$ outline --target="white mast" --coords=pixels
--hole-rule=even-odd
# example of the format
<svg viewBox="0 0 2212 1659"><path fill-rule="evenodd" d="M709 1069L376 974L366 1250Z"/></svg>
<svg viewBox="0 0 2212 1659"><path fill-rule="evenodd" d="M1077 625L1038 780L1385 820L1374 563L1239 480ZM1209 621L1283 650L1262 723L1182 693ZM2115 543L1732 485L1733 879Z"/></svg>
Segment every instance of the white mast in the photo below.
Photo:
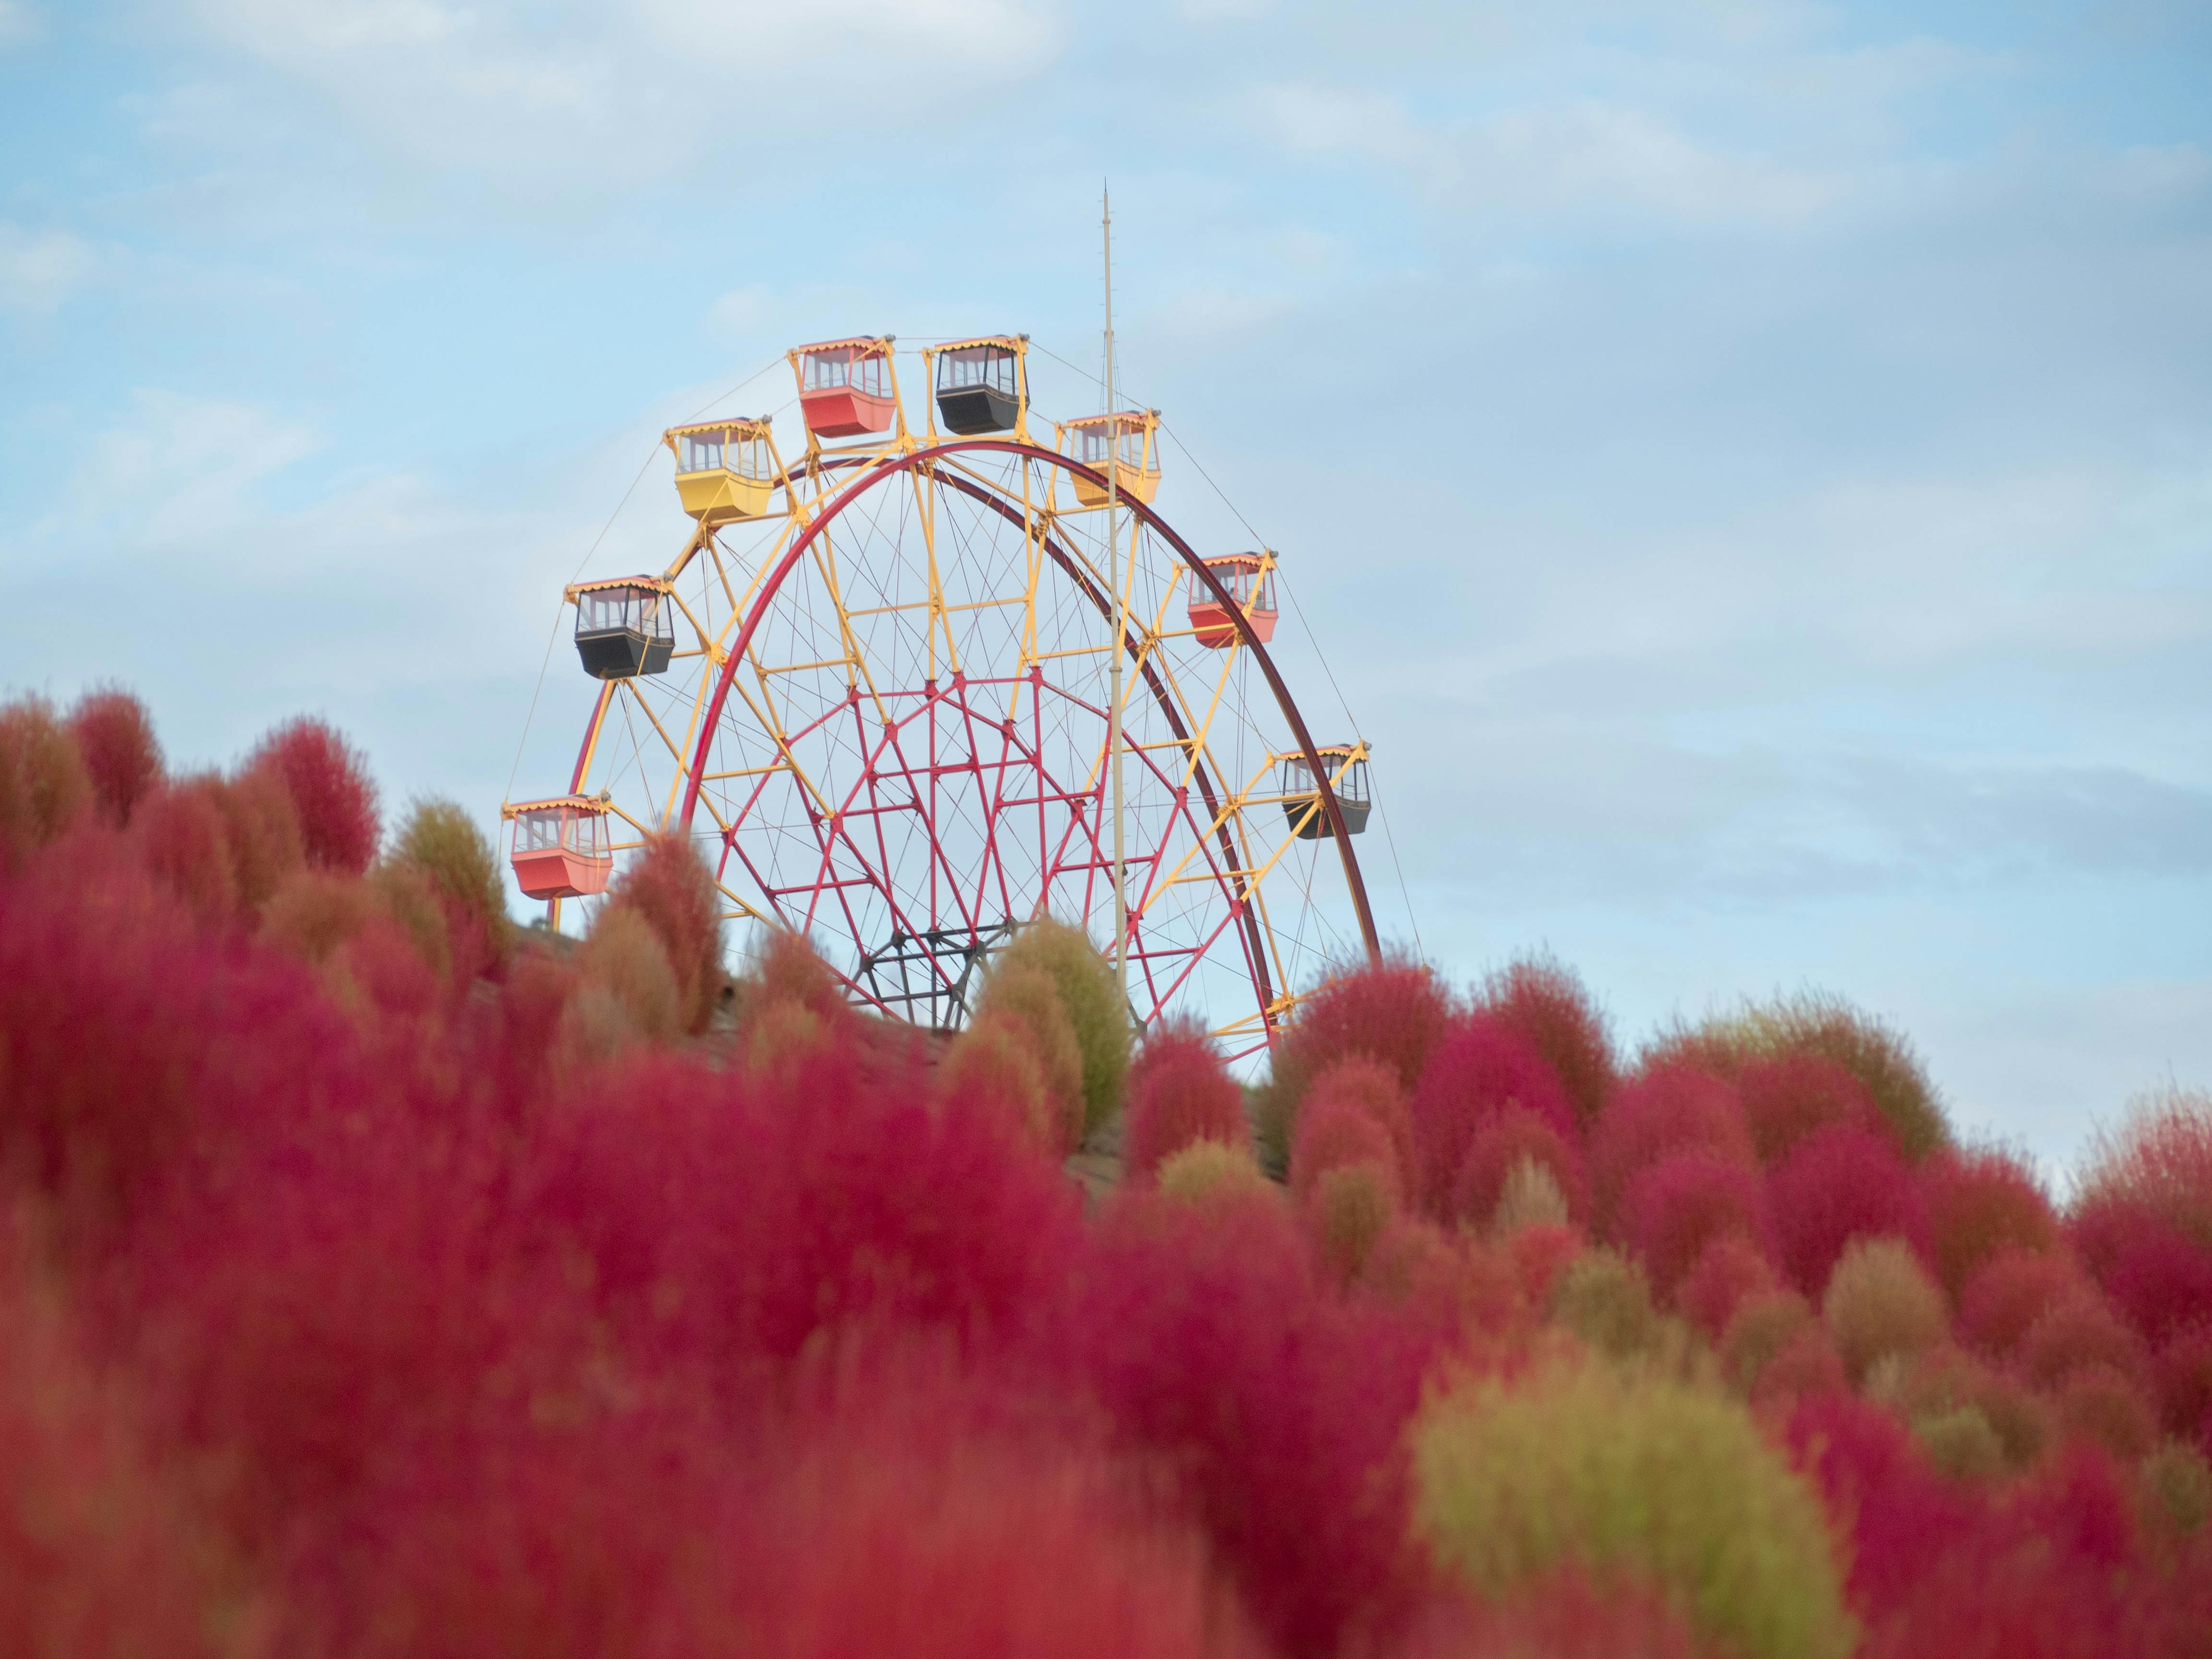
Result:
<svg viewBox="0 0 2212 1659"><path fill-rule="evenodd" d="M1127 1002L1127 914L1121 721L1126 626L1124 589L1118 533L1118 467L1121 434L1116 419L1114 332L1112 322L1110 193L1102 183L1102 219L1104 289L1105 407L1108 465L1107 518L1109 580L1113 588L1107 752L1110 772L1115 933L1114 968L1120 995Z"/></svg>

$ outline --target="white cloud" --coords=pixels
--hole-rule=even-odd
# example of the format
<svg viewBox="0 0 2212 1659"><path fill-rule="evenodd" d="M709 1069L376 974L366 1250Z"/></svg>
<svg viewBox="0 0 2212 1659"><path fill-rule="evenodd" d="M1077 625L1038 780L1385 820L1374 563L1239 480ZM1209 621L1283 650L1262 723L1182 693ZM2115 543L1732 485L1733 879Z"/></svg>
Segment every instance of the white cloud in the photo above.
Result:
<svg viewBox="0 0 2212 1659"><path fill-rule="evenodd" d="M544 193L635 187L641 169L686 175L757 162L762 131L780 125L811 144L876 135L922 106L957 119L966 105L946 96L945 64L965 91L1029 74L1056 57L1065 35L1056 0L816 0L799 7L735 0L625 0L555 24L520 0L489 0L465 9L427 0L337 0L316 6L283 0L193 0L204 30L331 100L380 142L422 163Z"/></svg>
<svg viewBox="0 0 2212 1659"><path fill-rule="evenodd" d="M51 312L94 274L98 261L90 246L73 234L60 230L31 231L0 221L0 307L37 313Z"/></svg>
<svg viewBox="0 0 2212 1659"><path fill-rule="evenodd" d="M223 559L233 556L223 534L264 511L257 496L261 486L296 462L320 450L324 441L312 428L250 404L192 398L166 391L142 389L132 394L127 410L88 440L82 461L66 489L64 513L46 528L79 537L95 534L109 545L143 547L185 540Z"/></svg>
<svg viewBox="0 0 2212 1659"><path fill-rule="evenodd" d="M1585 207L1625 209L1687 223L1791 222L1805 219L1838 198L1845 186L1839 178L1698 143L1668 121L1646 110L1589 100L1508 112L1478 121L1422 121L1396 97L1352 88L1297 82L1260 88L1246 96L1247 118L1261 133L1293 155L1317 160L1345 156L1405 173L1418 189L1452 202L1550 210Z"/></svg>
<svg viewBox="0 0 2212 1659"><path fill-rule="evenodd" d="M25 0L0 0L0 49L40 38L43 32L43 19Z"/></svg>

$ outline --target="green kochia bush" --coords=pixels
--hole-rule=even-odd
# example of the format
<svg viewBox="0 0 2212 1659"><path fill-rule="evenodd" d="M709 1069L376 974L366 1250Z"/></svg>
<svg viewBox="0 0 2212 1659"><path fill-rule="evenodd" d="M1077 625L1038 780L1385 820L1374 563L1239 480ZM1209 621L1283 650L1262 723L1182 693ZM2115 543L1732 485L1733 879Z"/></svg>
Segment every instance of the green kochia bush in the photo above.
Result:
<svg viewBox="0 0 2212 1659"><path fill-rule="evenodd" d="M1717 1394L1656 1374L1594 1361L1553 1363L1510 1381L1470 1379L1430 1400L1414 1429L1414 1528L1437 1560L1493 1601L1565 1564L1646 1577L1662 1585L1702 1635L1746 1659L1844 1659L1856 1642L1819 1497L1767 1443L1745 1408Z"/></svg>
<svg viewBox="0 0 2212 1659"><path fill-rule="evenodd" d="M1133 1036L1127 1003L1115 985L1111 967L1081 930L1048 916L1027 924L1001 953L994 966L996 973L1034 967L1050 976L1076 1040L1081 1060L1083 1113L1081 1134L1087 1134L1106 1122L1118 1108Z"/></svg>

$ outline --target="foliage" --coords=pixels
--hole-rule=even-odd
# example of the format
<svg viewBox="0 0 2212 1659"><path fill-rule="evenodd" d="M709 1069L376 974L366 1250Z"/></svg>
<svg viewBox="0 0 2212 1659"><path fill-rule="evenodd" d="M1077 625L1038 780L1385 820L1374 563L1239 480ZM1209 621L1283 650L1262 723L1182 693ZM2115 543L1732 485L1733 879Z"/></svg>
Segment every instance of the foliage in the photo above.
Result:
<svg viewBox="0 0 2212 1659"><path fill-rule="evenodd" d="M94 688L80 697L68 716L68 727L83 765L91 791L93 805L101 821L115 830L127 829L138 805L152 794L163 779L163 757L148 711L139 699L119 686Z"/></svg>
<svg viewBox="0 0 2212 1659"><path fill-rule="evenodd" d="M2015 1249L2046 1253L2059 1248L2062 1234L2057 1212L2036 1179L2020 1160L1999 1152L1946 1150L1932 1154L1920 1167L1919 1182L1928 1216L1933 1261L1941 1282L1954 1301L1974 1271L2004 1249Z"/></svg>
<svg viewBox="0 0 2212 1659"><path fill-rule="evenodd" d="M218 777L187 778L157 791L138 808L137 830L145 868L155 879L177 897L204 927L228 926L239 910L239 896L228 815L223 806L225 787Z"/></svg>
<svg viewBox="0 0 2212 1659"><path fill-rule="evenodd" d="M1319 1176L1308 1205L1320 1261L1326 1272L1340 1284L1359 1277L1377 1240L1399 1212L1400 1198L1396 1176L1390 1165L1378 1159L1331 1167Z"/></svg>
<svg viewBox="0 0 2212 1659"><path fill-rule="evenodd" d="M1810 1297L1823 1291L1833 1265L1854 1238L1888 1236L1903 1238L1917 1249L1925 1249L1927 1230L1924 1208L1911 1170L1885 1136L1840 1124L1820 1130L1808 1138L1773 1171L1769 1182L1769 1209L1778 1259L1794 1285Z"/></svg>
<svg viewBox="0 0 2212 1659"><path fill-rule="evenodd" d="M1200 1023L1167 1022L1150 1031L1128 1072L1128 1099L1122 1141L1124 1171L1135 1179L1149 1179L1165 1158L1196 1140L1214 1140L1248 1149L1251 1142L1242 1089L1230 1075Z"/></svg>
<svg viewBox="0 0 2212 1659"><path fill-rule="evenodd" d="M1413 1186L1425 1206L1437 1218L1449 1218L1458 1180L1475 1133L1486 1121L1511 1110L1525 1112L1549 1125L1564 1141L1577 1135L1575 1112L1559 1079L1530 1039L1496 1014L1477 1012L1457 1020L1433 1052L1410 1101L1417 1162Z"/></svg>
<svg viewBox="0 0 2212 1659"><path fill-rule="evenodd" d="M1895 1238L1857 1239L1847 1247L1828 1279L1821 1303L1822 1316L1851 1378L1862 1381L1878 1360L1893 1357L1909 1359L1936 1346L1948 1333L1948 1311L1942 1294L1910 1247Z"/></svg>
<svg viewBox="0 0 2212 1659"><path fill-rule="evenodd" d="M375 856L381 832L377 790L361 751L324 721L303 715L278 726L265 737L247 762L248 769L263 773L282 783L296 812L305 860L311 866L334 873L357 875L366 871Z"/></svg>
<svg viewBox="0 0 2212 1659"><path fill-rule="evenodd" d="M1001 957L986 977L976 1004L975 1019L1001 1021L1008 1032L1018 1030L1042 1079L1053 1132L1047 1145L1057 1156L1065 1157L1080 1143L1084 1118L1083 1059L1076 1035L1053 976L1041 966Z"/></svg>
<svg viewBox="0 0 2212 1659"><path fill-rule="evenodd" d="M1608 1024L1578 976L1548 954L1520 957L1486 980L1477 997L1477 1006L1527 1038L1560 1082L1584 1128L1598 1118L1619 1079L1619 1065Z"/></svg>
<svg viewBox="0 0 2212 1659"><path fill-rule="evenodd" d="M1489 1230L1494 1237L1509 1239L1534 1228L1564 1234L1570 1233L1571 1208L1551 1170L1532 1158L1521 1160L1508 1174L1498 1200L1488 1216Z"/></svg>
<svg viewBox="0 0 2212 1659"><path fill-rule="evenodd" d="M93 791L83 763L69 732L44 698L32 696L0 706L0 875L58 837L90 805Z"/></svg>
<svg viewBox="0 0 2212 1659"><path fill-rule="evenodd" d="M1754 1170L1711 1152L1693 1150L1669 1154L1641 1170L1625 1189L1618 1236L1642 1262L1661 1298L1669 1298L1711 1243L1727 1237L1758 1241L1766 1231L1764 1191Z"/></svg>
<svg viewBox="0 0 2212 1659"><path fill-rule="evenodd" d="M1674 1307L1710 1340L1717 1341L1740 1305L1753 1297L1767 1294L1779 1288L1778 1279L1765 1253L1749 1238L1738 1233L1723 1233L1706 1244L1690 1269L1674 1288Z"/></svg>
<svg viewBox="0 0 2212 1659"><path fill-rule="evenodd" d="M665 1043L681 1033L684 1010L681 988L659 933L634 908L610 905L602 908L576 957L584 992L597 991L605 999L583 997L571 1005L566 1027L571 1052L578 1060L603 1060L634 1039ZM601 1023L609 1006L619 1012L620 1022L610 1026Z"/></svg>
<svg viewBox="0 0 2212 1659"><path fill-rule="evenodd" d="M1400 1089L1410 1097L1453 1017L1452 1000L1428 968L1395 955L1374 966L1364 965L1327 977L1298 1005L1291 1022L1273 1047L1269 1079L1258 1095L1256 1119L1261 1152L1279 1170L1287 1163L1300 1103L1316 1077L1337 1061L1358 1056L1381 1062L1395 1072Z"/></svg>
<svg viewBox="0 0 2212 1659"><path fill-rule="evenodd" d="M1613 1237L1625 1188L1639 1172L1672 1152L1702 1151L1750 1167L1755 1162L1733 1087L1711 1073L1682 1063L1647 1066L1624 1085L1591 1130L1589 1152L1593 1222L1601 1236Z"/></svg>
<svg viewBox="0 0 2212 1659"><path fill-rule="evenodd" d="M1009 1127L1024 1143L1049 1156L1064 1156L1067 1117L1048 1097L1043 1074L1022 1024L1001 1011L974 1018L951 1043L936 1073L935 1085L940 1098L963 1109L978 1111ZM795 1010L820 1023L805 1003L792 999L777 999L769 1005L769 1015L780 1009Z"/></svg>
<svg viewBox="0 0 2212 1659"><path fill-rule="evenodd" d="M1275 1190L1259 1169L1249 1151L1219 1140L1200 1140L1189 1144L1162 1162L1156 1171L1155 1182L1163 1197L1187 1206L1206 1210L1255 1200L1274 1201Z"/></svg>
<svg viewBox="0 0 2212 1659"><path fill-rule="evenodd" d="M1080 1062L1080 1119L1076 1138L1079 1141L1105 1124L1118 1109L1134 1034L1127 1001L1115 984L1111 965L1080 929L1048 916L1026 924L998 955L1001 970L1039 969L1052 979L1073 1035Z"/></svg>
<svg viewBox="0 0 2212 1659"><path fill-rule="evenodd" d="M465 935L468 942L460 963L472 975L505 959L509 927L495 849L465 810L448 799L431 797L418 799L386 855L390 864L418 871L428 879L447 911L453 933Z"/></svg>
<svg viewBox="0 0 2212 1659"><path fill-rule="evenodd" d="M1462 1221L1477 1226L1496 1226L1496 1214L1515 1175L1530 1165L1543 1171L1560 1204L1559 1221L1578 1220L1587 1212L1586 1184L1579 1149L1551 1122L1533 1112L1516 1107L1486 1116L1477 1126L1462 1158L1449 1212Z"/></svg>
<svg viewBox="0 0 2212 1659"><path fill-rule="evenodd" d="M1351 1092L1336 1091L1325 1084L1316 1088L1299 1117L1289 1167L1288 1183L1292 1194L1302 1202L1308 1200L1328 1171L1343 1166L1370 1162L1387 1165L1401 1191L1396 1150L1388 1132Z"/></svg>
<svg viewBox="0 0 2212 1659"><path fill-rule="evenodd" d="M720 896L710 873L687 836L678 830L647 834L641 848L618 873L610 889L605 909L634 912L658 937L675 979L680 1030L694 1036L705 1031L720 997L723 983L723 937Z"/></svg>
<svg viewBox="0 0 2212 1659"><path fill-rule="evenodd" d="M1415 1433L1416 1528L1442 1563L1492 1599L1570 1562L1595 1571L1629 1571L1666 1586L1700 1632L1749 1658L1850 1655L1856 1643L1819 1499L1766 1443L1746 1411L1721 1395L1660 1375L1591 1362L1546 1365L1511 1381L1474 1377L1449 1389L1425 1407Z"/></svg>
<svg viewBox="0 0 2212 1659"><path fill-rule="evenodd" d="M1658 1339L1659 1322L1645 1275L1640 1265L1615 1251L1601 1248L1584 1251L1566 1264L1550 1287L1549 1310L1553 1320L1596 1351L1620 1358L1648 1352Z"/></svg>
<svg viewBox="0 0 2212 1659"><path fill-rule="evenodd" d="M1747 1130L1761 1163L1777 1163L1809 1134L1832 1123L1877 1128L1883 1123L1869 1093L1855 1074L1835 1061L1811 1053L1789 1052L1751 1059L1743 1063L1735 1080Z"/></svg>

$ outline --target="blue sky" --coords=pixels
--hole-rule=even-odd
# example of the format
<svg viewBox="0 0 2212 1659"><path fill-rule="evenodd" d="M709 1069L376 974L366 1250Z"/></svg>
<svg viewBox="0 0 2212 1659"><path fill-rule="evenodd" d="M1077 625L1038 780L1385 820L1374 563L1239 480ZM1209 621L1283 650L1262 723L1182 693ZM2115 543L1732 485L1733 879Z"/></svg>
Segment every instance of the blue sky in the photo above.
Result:
<svg viewBox="0 0 2212 1659"><path fill-rule="evenodd" d="M1631 1039L1745 994L1832 987L1910 1030L1965 1124L2060 1160L2144 1085L2212 1079L2212 11L2197 3L1820 7L1760 0L1334 8L1224 0L1084 9L1034 0L833 0L802 8L670 0L540 5L416 0L0 0L0 539L6 682L55 694L119 676L149 696L179 763L226 761L282 714L323 710L367 745L392 796L443 790L489 817L507 786L562 586L614 514L595 570L664 563L673 508L657 476L614 513L659 429L805 338L1018 329L1081 363L1097 349L1097 185L1114 183L1122 370L1274 546L1377 767L1423 947L1457 979L1547 943L1591 980ZM554 775L582 717L574 665L556 655L517 788ZM1161 507L1204 545L1245 544L1229 509L1170 453ZM1310 710L1337 701L1297 635L1284 653Z"/></svg>

